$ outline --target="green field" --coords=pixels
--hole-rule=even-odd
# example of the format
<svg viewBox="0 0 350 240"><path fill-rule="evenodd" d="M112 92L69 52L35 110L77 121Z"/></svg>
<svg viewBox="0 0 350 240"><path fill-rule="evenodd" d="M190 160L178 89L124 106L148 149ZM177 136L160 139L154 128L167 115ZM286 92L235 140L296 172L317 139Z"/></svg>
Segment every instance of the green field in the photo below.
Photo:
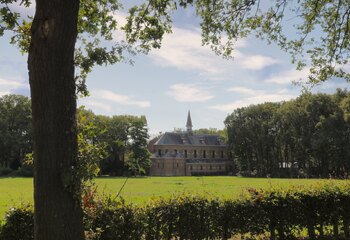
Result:
<svg viewBox="0 0 350 240"><path fill-rule="evenodd" d="M222 176L218 177L155 177L133 178L128 179L126 184L120 195L128 201L132 201L141 205L154 197L162 196L165 197L184 192L189 193L228 198L236 198L242 196L247 188L287 188L291 186L301 186L318 184L323 181L328 181L330 180L292 179L279 179L257 178L227 177ZM4 217L6 210L11 207L19 204L33 201L33 179L29 178L0 178L0 219ZM125 178L98 178L96 181L99 192L114 195L116 195L125 181Z"/></svg>

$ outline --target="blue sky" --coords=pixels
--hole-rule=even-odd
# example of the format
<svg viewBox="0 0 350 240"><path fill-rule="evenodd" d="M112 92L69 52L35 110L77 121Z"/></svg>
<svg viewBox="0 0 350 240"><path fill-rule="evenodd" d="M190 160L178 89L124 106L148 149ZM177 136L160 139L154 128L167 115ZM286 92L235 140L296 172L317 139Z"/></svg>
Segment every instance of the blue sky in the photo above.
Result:
<svg viewBox="0 0 350 240"><path fill-rule="evenodd" d="M143 115L147 117L150 133L155 134L159 132L172 131L174 127L179 128L184 128L186 123L187 111L191 109L192 121L195 129L211 127L222 129L224 118L236 108L269 101L276 102L296 98L300 93L302 88L292 84L292 80L298 80L307 76L306 70L300 72L290 63L290 56L280 50L276 46L267 44L263 41L252 38L240 40L237 44L234 60L225 60L215 54L207 47L201 46L200 31L198 21L191 9L176 13L173 18L174 22L173 34L165 36L162 48L158 50L154 50L147 55L139 55L134 58L134 66L123 63L105 67L96 67L86 80L91 96L78 100L79 105L84 105L98 114L111 115L129 114L134 115ZM26 55L21 55L17 49L9 44L9 36L5 35L0 41L0 96L9 93L15 93L29 96L28 75L26 63ZM313 89L313 92L322 92L333 93L336 88L344 88L349 85L343 80L334 80ZM123 24L124 10L114 16ZM120 32L116 32L115 39L122 38Z"/></svg>

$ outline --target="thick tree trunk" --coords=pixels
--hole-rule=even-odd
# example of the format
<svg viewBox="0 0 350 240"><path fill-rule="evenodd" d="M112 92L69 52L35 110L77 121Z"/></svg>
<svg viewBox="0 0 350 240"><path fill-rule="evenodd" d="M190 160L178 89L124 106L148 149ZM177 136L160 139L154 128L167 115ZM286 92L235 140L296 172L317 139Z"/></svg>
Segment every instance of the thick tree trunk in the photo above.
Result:
<svg viewBox="0 0 350 240"><path fill-rule="evenodd" d="M37 0L35 16L32 27L32 35L28 63L32 103L35 166L34 189L35 215L35 240L80 240L84 238L81 207L72 194L64 188L64 178L70 168L75 165L77 159L76 112L76 102L73 57L77 33L77 19L79 7L79 0Z"/></svg>

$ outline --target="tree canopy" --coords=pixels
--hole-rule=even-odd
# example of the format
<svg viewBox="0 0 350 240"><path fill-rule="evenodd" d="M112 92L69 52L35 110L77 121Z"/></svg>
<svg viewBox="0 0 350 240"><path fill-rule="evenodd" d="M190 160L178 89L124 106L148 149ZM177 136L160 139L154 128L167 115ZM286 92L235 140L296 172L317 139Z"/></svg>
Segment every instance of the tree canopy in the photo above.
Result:
<svg viewBox="0 0 350 240"><path fill-rule="evenodd" d="M29 98L19 95L6 95L0 98L0 167L6 167L16 171L21 164L26 154L32 152L32 137L31 114L31 103Z"/></svg>
<svg viewBox="0 0 350 240"><path fill-rule="evenodd" d="M347 90L338 90L334 95L321 94L304 94L294 100L282 103L265 103L237 109L225 119L225 123L228 133L228 141L233 151L236 164L242 175L251 176L300 177L346 177L350 170L350 124L348 114L350 94Z"/></svg>

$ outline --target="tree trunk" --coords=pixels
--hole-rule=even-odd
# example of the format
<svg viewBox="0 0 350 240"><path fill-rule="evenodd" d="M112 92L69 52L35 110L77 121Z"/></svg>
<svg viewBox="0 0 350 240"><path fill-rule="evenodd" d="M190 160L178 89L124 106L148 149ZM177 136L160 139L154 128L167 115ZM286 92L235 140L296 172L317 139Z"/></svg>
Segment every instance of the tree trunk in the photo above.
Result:
<svg viewBox="0 0 350 240"><path fill-rule="evenodd" d="M79 0L36 0L36 11L31 31L31 42L28 60L29 80L31 89L33 124L34 152L35 163L34 178L35 234L35 240L80 240L84 238L81 207L78 200L73 197L73 193L69 192L65 189L64 179L69 170L77 163L76 102L73 58L77 32L77 19L79 7Z"/></svg>

